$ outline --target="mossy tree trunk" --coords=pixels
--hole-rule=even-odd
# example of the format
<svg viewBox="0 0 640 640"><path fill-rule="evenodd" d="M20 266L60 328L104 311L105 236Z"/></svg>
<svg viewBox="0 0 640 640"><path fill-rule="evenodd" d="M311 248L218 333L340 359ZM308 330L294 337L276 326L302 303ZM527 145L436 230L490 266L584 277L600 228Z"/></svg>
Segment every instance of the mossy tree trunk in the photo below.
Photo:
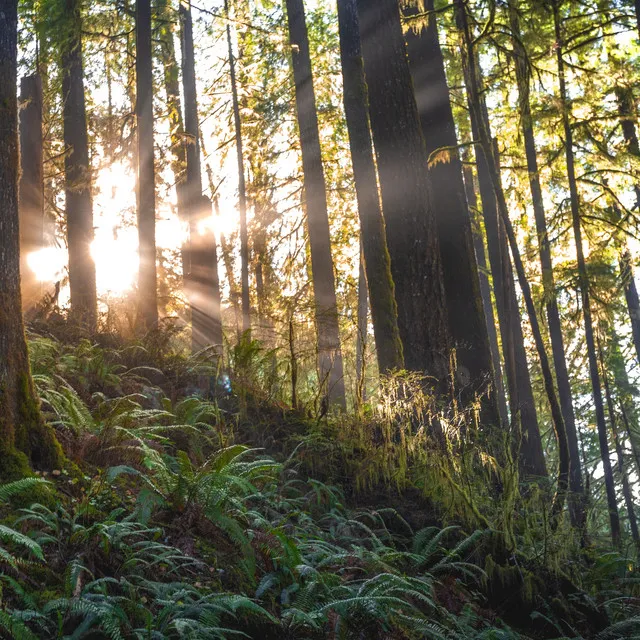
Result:
<svg viewBox="0 0 640 640"><path fill-rule="evenodd" d="M357 0L365 72L369 95L369 112L380 183L382 206L398 311L398 324L407 369L423 372L437 380L441 391L450 393L450 363L451 351L447 320L447 313L436 227L427 175L427 156L412 84L397 0Z"/></svg>
<svg viewBox="0 0 640 640"><path fill-rule="evenodd" d="M18 189L19 155L18 150L17 67L17 0L0 0L0 263L0 481L14 479L30 473L30 468L51 469L61 464L62 454L52 430L43 422L30 373L21 309Z"/></svg>
<svg viewBox="0 0 640 640"><path fill-rule="evenodd" d="M366 275L365 282L368 287L379 370L383 373L405 367L398 325L398 314L390 262L385 233L385 225L381 209L369 122L367 89L362 58L356 0L338 0L338 13L341 57L344 91L344 104L359 213L361 242L362 246L361 269L363 261Z"/></svg>
<svg viewBox="0 0 640 640"><path fill-rule="evenodd" d="M406 7L403 11L409 27L405 35L407 43L411 73L419 115L429 161L428 170L440 252L448 314L448 324L455 351L456 378L458 394L463 406L481 397L481 421L485 427L499 426L500 422L489 338L483 307L468 204L466 198L462 169L443 56L439 41L436 14L430 13L426 27L410 21L419 11L414 7ZM423 6L427 12L434 12L434 0L427 0Z"/></svg>

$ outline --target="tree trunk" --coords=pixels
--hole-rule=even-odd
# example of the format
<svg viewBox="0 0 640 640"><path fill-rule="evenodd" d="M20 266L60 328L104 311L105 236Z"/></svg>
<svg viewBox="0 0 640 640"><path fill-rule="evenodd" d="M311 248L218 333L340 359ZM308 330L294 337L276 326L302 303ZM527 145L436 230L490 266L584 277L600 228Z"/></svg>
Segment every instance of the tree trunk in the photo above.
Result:
<svg viewBox="0 0 640 640"><path fill-rule="evenodd" d="M404 361L398 325L398 314L389 255L385 235L385 226L380 204L369 121L367 88L362 59L356 0L338 0L338 14L343 82L343 95L360 222L360 232L364 265L369 294L379 371L384 374L394 369L404 369Z"/></svg>
<svg viewBox="0 0 640 640"><path fill-rule="evenodd" d="M491 284L489 280L485 246L474 181L473 170L471 166L465 166L463 170L464 175L466 196L469 208L475 219L472 227L473 231L474 247L478 268L480 289L491 351L496 389L497 400L501 423L504 425L508 425L508 415L498 340L491 293Z"/></svg>
<svg viewBox="0 0 640 640"><path fill-rule="evenodd" d="M625 464L623 452L617 429L617 424L613 400L608 379L606 362L601 347L600 349L600 360L603 383L608 411L610 424L618 462L618 470L621 480L625 504L627 511L632 538L636 546L640 545L640 536L638 530L637 520L635 515L633 499Z"/></svg>
<svg viewBox="0 0 640 640"><path fill-rule="evenodd" d="M71 314L74 321L91 333L96 332L97 314L96 272L90 249L94 237L91 189L91 177L83 76L80 4L78 0L65 0L65 19L67 30L63 39L62 59L63 134L65 149L65 192Z"/></svg>
<svg viewBox="0 0 640 640"><path fill-rule="evenodd" d="M359 265L357 316L356 357L356 392L357 404L363 403L366 399L366 383L365 379L366 365L366 356L368 341L368 306L367 283L363 253L361 245Z"/></svg>
<svg viewBox="0 0 640 640"><path fill-rule="evenodd" d="M552 524L556 526L558 517L562 512L568 487L569 465L569 454L565 427L555 389L552 372L546 352L535 307L512 225L510 220L504 192L502 188L499 167L495 160L487 163L489 174L493 188L501 221L506 235L529 318L531 328L542 372L544 385L550 407L558 448L559 463L556 492L551 508ZM468 21L467 10L464 0L457 0L456 4L458 24L463 38L463 56L468 73L472 113L476 121L482 108L479 81L480 75L474 50ZM485 159L491 157L493 147L486 121L480 123L479 139Z"/></svg>
<svg viewBox="0 0 640 640"><path fill-rule="evenodd" d="M161 25L159 31L160 44L163 61L163 73L170 131L171 151L173 156L171 167L175 182L177 211L178 216L181 221L188 224L188 210L186 204L186 169L187 163L186 148L180 91L179 66L175 49L172 24L174 18L168 0L159 0L159 6ZM190 271L189 256L189 238L188 233L181 250L181 256L183 276L183 287L186 297L188 275Z"/></svg>
<svg viewBox="0 0 640 640"><path fill-rule="evenodd" d="M411 370L424 372L435 379L443 392L450 393L450 344L447 325L447 314L435 222L427 175L427 156L410 75L397 0L357 0L361 39L367 85L369 90L369 112L379 175L384 217L398 312L398 323L406 367Z"/></svg>
<svg viewBox="0 0 640 640"><path fill-rule="evenodd" d="M45 248L44 186L43 177L43 106L42 83L40 74L22 77L20 97L20 166L21 170L19 188L20 228L21 273L22 302L25 312L33 308L39 302L42 295L42 285L38 280L37 275L29 266L27 261L29 254Z"/></svg>
<svg viewBox="0 0 640 640"><path fill-rule="evenodd" d="M318 337L319 375L322 388L329 401L345 408L345 391L343 367L339 333L338 314L326 195L311 65L303 0L286 0L286 4L295 90L296 107L304 178L304 192L306 208L315 301L316 325Z"/></svg>
<svg viewBox="0 0 640 640"><path fill-rule="evenodd" d="M631 255L626 242L620 257L621 280L623 284L628 313L632 330L632 335L638 361L640 364L640 301L632 267ZM628 153L640 160L640 146L635 125L636 110L631 89L618 87L616 93L621 126ZM636 206L640 206L640 185L635 185Z"/></svg>
<svg viewBox="0 0 640 640"><path fill-rule="evenodd" d="M136 0L136 114L138 169L138 226L139 248L138 303L138 320L142 329L148 331L155 329L158 321L157 285L155 222L155 193L153 87L151 32L151 17L150 0Z"/></svg>
<svg viewBox="0 0 640 640"><path fill-rule="evenodd" d="M44 424L31 379L21 310L18 187L19 156L18 149L17 64L17 0L0 0L0 123L0 236L0 351L0 482L16 479L29 473L30 466L51 470L61 465L62 454L52 430Z"/></svg>
<svg viewBox="0 0 640 640"><path fill-rule="evenodd" d="M514 52L514 58L519 96L520 119L524 141L528 173L537 233L545 303L559 398L566 430L570 461L569 494L570 517L573 525L582 529L585 523L585 507L581 465L571 388L567 367L562 329L557 301L550 247L538 167L537 155L529 95L530 87L530 71L526 52L522 44L517 8L517 0L511 0L508 7Z"/></svg>
<svg viewBox="0 0 640 640"><path fill-rule="evenodd" d="M202 195L202 179L194 47L191 9L190 0L181 0L180 7L183 84L185 107L185 133L187 140L187 158L185 196L189 223L190 246L189 257L190 270L187 280L188 297L191 308L192 332L192 348L194 352L210 346L216 346L220 355L223 341L219 281L217 265L217 246L211 223L212 215L211 201Z"/></svg>
<svg viewBox="0 0 640 640"><path fill-rule="evenodd" d="M572 223L576 248L579 280L591 383L594 401L601 456L603 464L605 484L613 544L618 546L620 542L620 525L610 458L607 432L595 341L590 304L589 281L583 247L580 214L580 204L576 178L573 145L573 134L570 121L570 107L568 103L564 69L563 48L559 7L561 0L553 0L553 15L556 43L555 42L559 84L559 96L561 102L565 149L570 196Z"/></svg>
<svg viewBox="0 0 640 640"><path fill-rule="evenodd" d="M482 139L484 131L490 147L476 147L478 178L490 262L509 393L509 403L512 422L520 426L523 437L523 445L520 449L521 470L525 476L542 477L547 475L546 465L538 425L522 329L522 320L518 305L504 222L499 212L495 188L501 189L497 151L491 143L491 135L487 109L483 101L476 51L465 52L467 60L463 63L468 96L472 134L476 143ZM458 15L466 19L464 4L459 2ZM471 78L470 67L476 68L477 78ZM472 85L477 85L477 97L472 96ZM498 184L494 185L492 174L498 177Z"/></svg>
<svg viewBox="0 0 640 640"><path fill-rule="evenodd" d="M456 378L462 406L466 405L478 396L482 397L481 422L487 427L500 424L488 331L484 314L468 204L466 198L457 138L435 14L430 14L427 27L417 30L411 26L405 35L411 71L422 131L429 160L428 173L431 185L431 202L435 215L448 313L448 326L455 350ZM418 12L417 7L405 8L404 15L409 18ZM434 0L427 0L424 7L427 12L434 11Z"/></svg>
<svg viewBox="0 0 640 640"><path fill-rule="evenodd" d="M226 30L229 60L230 80L232 95L238 174L238 201L240 218L241 262L241 290L242 312L242 331L244 335L251 330L250 309L249 270L249 246L247 226L247 207L241 122L236 77L235 64L229 16L228 0L225 0L225 13L227 20Z"/></svg>

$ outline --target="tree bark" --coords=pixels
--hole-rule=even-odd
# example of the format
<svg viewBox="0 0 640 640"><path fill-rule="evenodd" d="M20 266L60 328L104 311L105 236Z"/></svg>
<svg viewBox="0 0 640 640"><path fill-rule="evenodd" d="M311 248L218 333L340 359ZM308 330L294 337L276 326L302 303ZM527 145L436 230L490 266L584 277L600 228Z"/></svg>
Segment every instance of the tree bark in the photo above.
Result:
<svg viewBox="0 0 640 640"><path fill-rule="evenodd" d="M356 391L357 403L360 404L366 400L366 384L365 379L366 363L365 359L368 343L368 306L367 283L363 253L361 245L359 268L357 310L356 363Z"/></svg>
<svg viewBox="0 0 640 640"><path fill-rule="evenodd" d="M242 133L236 76L234 56L229 15L228 0L225 0L225 13L227 20L226 30L228 49L230 77L235 134L238 175L238 200L240 224L241 258L241 291L242 313L242 331L244 335L251 330L250 307L249 274L249 244L247 226L247 204L244 163Z"/></svg>
<svg viewBox="0 0 640 640"><path fill-rule="evenodd" d="M633 499L626 467L622 448L618 434L616 417L613 398L611 392L608 378L606 362L601 347L600 349L600 359L603 383L609 416L609 420L618 462L618 471L620 476L623 492L632 538L636 546L640 545L640 537L634 507Z"/></svg>
<svg viewBox="0 0 640 640"><path fill-rule="evenodd" d="M601 457L603 464L604 476L612 539L617 547L620 543L620 525L610 458L607 432L593 326L590 303L589 281L583 247L580 214L580 203L575 172L575 164L573 148L573 134L570 121L570 107L568 103L564 66L560 11L560 0L554 0L552 4L556 44L555 42L559 85L559 94L562 111L562 122L565 139L564 141L570 196L572 223L576 248L578 271L591 383L594 402Z"/></svg>
<svg viewBox="0 0 640 640"><path fill-rule="evenodd" d="M571 388L567 367L560 315L557 303L555 283L539 171L529 95L530 87L530 74L527 53L522 44L517 7L517 0L511 0L508 7L512 37L513 52L519 96L520 119L524 142L528 173L537 234L545 303L559 398L566 430L570 461L569 494L570 517L573 525L582 529L585 523L585 507L581 465Z"/></svg>
<svg viewBox="0 0 640 640"><path fill-rule="evenodd" d="M369 123L367 87L363 68L356 0L338 0L338 14L343 82L343 97L357 198L363 259L369 296L379 370L383 374L395 369L404 369L404 361L398 325L398 313L389 255L385 234L385 225L381 210Z"/></svg>
<svg viewBox="0 0 640 640"><path fill-rule="evenodd" d="M438 37L438 28L435 14L431 13L426 27L418 29L411 27L405 34L411 71L422 132L429 160L428 171L441 259L448 314L448 326L455 350L456 376L458 392L463 407L480 395L482 404L481 421L487 427L500 424L488 331L484 314L468 204L466 197L457 139L443 57ZM404 16L409 18L419 12L416 7L404 9ZM424 7L427 12L434 12L434 0L427 0Z"/></svg>
<svg viewBox="0 0 640 640"><path fill-rule="evenodd" d="M640 364L640 301L632 267L631 255L626 241L620 256L621 279L624 289L625 298L632 331L632 335L637 358ZM636 111L631 88L617 87L616 95L621 126L628 153L640 160L640 146L635 125ZM636 201L636 206L640 205L640 185L635 185Z"/></svg>
<svg viewBox="0 0 640 640"><path fill-rule="evenodd" d="M172 156L171 169L175 179L177 213L180 220L188 225L188 210L186 204L186 168L187 164L186 149L180 92L179 66L175 49L172 25L173 19L173 13L168 0L159 0L160 20L159 36L163 63L163 74L168 114ZM189 237L188 230L181 251L181 256L183 276L183 287L186 297L188 275L190 271L189 256Z"/></svg>
<svg viewBox="0 0 640 640"><path fill-rule="evenodd" d="M33 270L29 266L27 260L29 254L45 248L44 184L43 179L43 106L42 83L40 75L36 73L22 78L20 96L20 165L21 169L19 187L21 272L21 286L23 307L25 312L33 308L40 300L42 293L42 286Z"/></svg>
<svg viewBox="0 0 640 640"><path fill-rule="evenodd" d="M522 328L522 320L517 300L512 266L509 257L509 249L504 222L501 218L495 188L501 189L497 151L492 143L488 113L483 100L476 51L464 52L465 59L463 63L468 96L472 135L477 144L485 136L489 142L489 147L476 146L476 157L479 187L495 296L507 381L511 419L522 430L523 444L520 448L520 466L524 476L545 477L547 473L534 402ZM466 19L466 10L463 2L458 2L458 16ZM477 96L473 97L471 89L473 85L477 85ZM471 68L475 69L479 77L471 78ZM498 184L494 185L493 174L498 178Z"/></svg>
<svg viewBox="0 0 640 640"><path fill-rule="evenodd" d="M192 17L190 0L181 0L180 7L183 84L185 107L185 134L188 142L186 153L187 158L185 195L188 214L190 242L189 261L190 269L187 280L188 297L191 308L192 332L192 348L194 352L210 346L216 346L220 355L223 341L219 280L217 265L217 247L212 225L212 209L210 200L202 195L202 174L200 152L199 126Z"/></svg>
<svg viewBox="0 0 640 640"><path fill-rule="evenodd" d="M51 429L44 424L31 379L21 310L18 187L19 154L18 149L17 60L17 0L0 0L0 239L0 355L0 481L13 480L28 474L31 466L50 470L60 466L62 459L62 452Z"/></svg>
<svg viewBox="0 0 640 640"><path fill-rule="evenodd" d="M136 114L138 169L138 226L139 248L138 303L138 320L142 329L148 331L155 329L158 321L157 280L155 224L155 193L153 87L151 32L151 15L150 0L136 0Z"/></svg>
<svg viewBox="0 0 640 640"><path fill-rule="evenodd" d="M311 264L315 301L316 326L318 337L319 375L321 386L329 402L345 407L345 391L343 365L340 343L338 313L326 196L326 189L319 137L315 97L303 0L286 0L286 6L294 81L297 118L300 135L300 142L304 179L304 189L311 258Z"/></svg>
<svg viewBox="0 0 640 640"><path fill-rule="evenodd" d="M478 268L480 288L492 357L498 407L502 425L508 425L508 415L497 333L491 293L491 284L489 280L484 239L480 217L481 213L478 207L472 166L465 166L463 170L465 183L465 188L468 206L475 219L472 227L473 231L474 247Z"/></svg>
<svg viewBox="0 0 640 640"><path fill-rule="evenodd" d="M365 72L369 94L369 112L378 168L384 217L398 312L398 325L407 369L423 372L435 379L441 391L450 394L450 343L447 324L447 313L434 214L427 177L427 154L420 126L419 116L412 85L397 0L357 0Z"/></svg>
<svg viewBox="0 0 640 640"><path fill-rule="evenodd" d="M63 38L62 61L63 133L65 149L65 193L71 315L74 321L91 333L95 332L97 327L97 301L95 264L90 249L94 237L91 189L91 178L83 72L80 4L78 0L65 0L65 24L67 28Z"/></svg>

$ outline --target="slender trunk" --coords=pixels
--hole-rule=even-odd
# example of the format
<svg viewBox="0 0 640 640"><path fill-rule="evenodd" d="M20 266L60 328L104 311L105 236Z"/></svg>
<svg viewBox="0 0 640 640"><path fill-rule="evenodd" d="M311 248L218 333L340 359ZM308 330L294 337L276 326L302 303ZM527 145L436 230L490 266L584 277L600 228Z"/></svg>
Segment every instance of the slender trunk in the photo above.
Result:
<svg viewBox="0 0 640 640"><path fill-rule="evenodd" d="M151 11L150 0L136 0L136 106L137 145L138 163L138 221L139 253L138 298L139 320L142 329L148 331L155 329L158 322L156 251L155 224L155 184L153 114L153 84L151 30Z"/></svg>
<svg viewBox="0 0 640 640"><path fill-rule="evenodd" d="M227 38L231 87L235 134L238 175L238 201L240 218L241 264L241 289L242 311L242 334L249 332L251 327L250 314L249 269L249 246L247 226L247 215L246 192L241 122L236 77L235 64L229 16L228 0L225 0L225 14L227 19L226 32Z"/></svg>
<svg viewBox="0 0 640 640"><path fill-rule="evenodd" d="M576 248L580 291L581 295L591 382L594 401L601 456L603 465L612 539L617 547L620 542L620 525L610 458L607 432L596 350L595 339L590 304L589 282L582 240L582 233L580 215L580 204L575 171L575 164L573 148L573 134L570 121L570 107L568 103L564 69L563 48L559 7L561 1L553 0L553 14L556 42L555 46L556 50L559 86L559 96L561 102L565 149L570 196L572 223Z"/></svg>
<svg viewBox="0 0 640 640"><path fill-rule="evenodd" d="M552 372L546 352L535 307L512 225L510 220L504 192L502 188L499 169L495 162L487 162L489 173L495 194L499 214L507 237L519 283L525 303L536 348L538 353L545 389L550 407L558 448L559 466L557 476L557 487L551 511L555 523L563 508L568 486L569 466L569 454L565 427L560 407L555 390ZM476 63L464 0L457 0L457 15L466 51L470 83L472 112L479 113L481 107L479 85L479 71L476 67ZM491 157L492 145L488 130L485 126L481 126L479 131L482 150L485 157Z"/></svg>
<svg viewBox="0 0 640 640"><path fill-rule="evenodd" d="M610 366L613 371L616 390L616 395L618 396L621 414L633 456L636 467L636 473L640 475L640 442L637 435L638 429L638 418L633 397L635 393L635 386L631 384L628 375L624 358L620 348L619 340L617 335L614 331L611 338L610 354Z"/></svg>
<svg viewBox="0 0 640 640"><path fill-rule="evenodd" d="M384 217L398 312L398 327L403 346L405 365L410 370L424 372L436 380L441 391L450 393L450 343L447 324L447 313L435 221L427 175L428 158L420 126L419 116L413 90L397 0L381 0L374 3L367 0L357 0L364 65L369 95L369 112L378 168Z"/></svg>
<svg viewBox="0 0 640 640"><path fill-rule="evenodd" d="M65 150L65 192L71 314L74 320L90 332L95 332L97 320L96 266L89 250L94 237L91 191L91 177L83 74L80 4L78 0L65 0L66 25L68 30L63 41L62 60L63 132Z"/></svg>
<svg viewBox="0 0 640 640"><path fill-rule="evenodd" d="M398 325L398 314L390 262L385 233L385 225L381 210L369 123L367 88L362 59L356 0L338 0L338 14L343 82L343 97L357 197L363 257L369 296L379 370L384 373L405 367Z"/></svg>
<svg viewBox="0 0 640 640"><path fill-rule="evenodd" d="M36 74L21 78L20 104L20 178L19 187L21 278L22 302L25 311L32 309L40 300L42 293L42 286L33 270L28 266L28 255L45 247L44 189L43 176L43 106L42 83L40 75Z"/></svg>
<svg viewBox="0 0 640 640"><path fill-rule="evenodd" d="M365 374L366 364L365 359L368 341L367 328L368 330L368 307L367 284L363 252L361 247L359 266L358 291L357 318L356 355L356 393L357 403L360 404L366 400L366 393Z"/></svg>
<svg viewBox="0 0 640 640"><path fill-rule="evenodd" d="M620 256L621 279L623 284L628 313L632 330L632 335L637 358L640 364L640 301L632 267L631 255L626 240ZM635 125L636 111L631 88L617 87L616 94L621 125L628 153L640 160L640 146ZM640 205L640 185L635 185L636 206Z"/></svg>
<svg viewBox="0 0 640 640"><path fill-rule="evenodd" d="M570 517L573 525L582 529L585 523L584 489L582 482L582 474L571 388L567 367L565 350L559 311L557 303L555 283L551 255L551 248L547 228L539 171L529 95L530 89L530 74L527 54L522 44L517 8L517 0L511 0L508 7L514 52L514 58L519 96L520 119L524 141L528 173L537 233L545 303L559 398L566 430L570 461L569 494Z"/></svg>
<svg viewBox="0 0 640 640"><path fill-rule="evenodd" d="M640 0L635 0L635 9L637 24L637 28L639 36L640 36Z"/></svg>
<svg viewBox="0 0 640 640"><path fill-rule="evenodd" d="M480 288L492 357L498 407L502 424L508 425L508 416L506 398L503 380L499 347L491 293L491 284L489 280L485 246L474 181L473 170L471 166L465 166L463 170L464 174L466 195L469 208L474 217L472 228L473 232L474 246L478 268Z"/></svg>
<svg viewBox="0 0 640 640"><path fill-rule="evenodd" d="M286 5L295 91L296 108L300 139L304 180L304 191L311 258L311 264L315 301L316 325L318 340L319 376L324 395L343 409L346 405L342 354L341 354L335 281L327 207L325 179L323 169L308 38L303 0L286 0Z"/></svg>
<svg viewBox="0 0 640 640"><path fill-rule="evenodd" d="M476 147L478 178L499 325L509 394L509 404L512 422L521 429L523 443L520 449L520 462L523 475L535 477L547 476L547 472L538 424L525 347L521 316L517 299L505 225L499 210L495 189L501 189L498 154L492 143L487 109L482 98L481 83L476 51L464 52L466 59L463 63L467 88L472 134L477 143L484 137L488 140L487 146ZM464 5L459 2L458 14L466 18ZM475 98L471 89L474 84L477 88ZM498 184L494 184L493 175L498 177ZM472 67L478 76L472 78Z"/></svg>
<svg viewBox="0 0 640 640"><path fill-rule="evenodd" d="M468 204L466 197L457 139L443 57L439 42L436 16L432 13L426 27L419 30L411 28L405 34L411 71L422 131L429 159L428 172L440 252L448 313L448 326L455 349L456 375L458 392L464 407L480 395L482 399L481 423L486 426L500 424L489 337L483 307ZM408 17L416 15L418 8L405 8L404 15ZM429 12L434 11L434 0L427 0L424 9Z"/></svg>
<svg viewBox="0 0 640 640"><path fill-rule="evenodd" d="M613 399L610 388L607 372L607 368L601 346L600 348L600 360L603 384L605 392L605 396L609 415L609 420L618 462L618 470L622 484L623 494L627 511L632 538L637 547L640 543L640 539L631 490L624 460L624 456L617 429L617 424Z"/></svg>
<svg viewBox="0 0 640 640"><path fill-rule="evenodd" d="M211 202L202 193L202 174L200 152L199 126L192 17L190 0L181 0L180 8L183 84L185 111L185 137L187 141L186 158L187 160L185 194L190 241L189 256L189 274L187 280L187 295L191 308L192 334L192 350L196 352L214 345L219 353L223 342L216 239L213 231Z"/></svg>
<svg viewBox="0 0 640 640"><path fill-rule="evenodd" d="M31 378L21 310L18 187L19 155L18 150L17 59L17 0L0 0L0 124L0 226L0 341L0 454L2 462L0 466L0 481L12 480L30 474L30 466L50 470L58 467L62 458L61 451L52 430L44 424Z"/></svg>

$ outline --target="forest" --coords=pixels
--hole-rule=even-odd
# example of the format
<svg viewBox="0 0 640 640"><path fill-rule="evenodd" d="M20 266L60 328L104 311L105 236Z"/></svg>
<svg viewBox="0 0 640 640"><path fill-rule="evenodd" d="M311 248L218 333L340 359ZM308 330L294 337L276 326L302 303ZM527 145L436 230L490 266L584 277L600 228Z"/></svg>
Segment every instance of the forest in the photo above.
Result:
<svg viewBox="0 0 640 640"><path fill-rule="evenodd" d="M9 639L502 640L608 640L640 638L640 59L640 0L0 0L0 639Z"/></svg>

